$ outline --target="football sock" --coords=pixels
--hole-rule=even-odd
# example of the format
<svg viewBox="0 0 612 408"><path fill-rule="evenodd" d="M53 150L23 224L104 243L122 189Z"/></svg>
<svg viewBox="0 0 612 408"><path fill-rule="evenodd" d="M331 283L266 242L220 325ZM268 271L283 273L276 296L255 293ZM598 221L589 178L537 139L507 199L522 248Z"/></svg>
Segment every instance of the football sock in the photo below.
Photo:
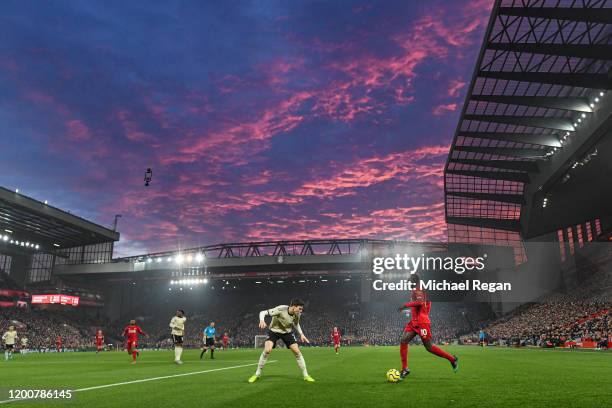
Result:
<svg viewBox="0 0 612 408"><path fill-rule="evenodd" d="M258 365L256 372L257 377L258 376L261 376L262 371L268 359L269 355L269 353L266 353L265 350L263 350L259 360Z"/></svg>
<svg viewBox="0 0 612 408"><path fill-rule="evenodd" d="M206 350L207 349L203 349L200 355L200 359L202 359L204 354Z"/></svg>
<svg viewBox="0 0 612 408"><path fill-rule="evenodd" d="M213 357L214 355L214 349L211 349L211 359L215 357Z"/></svg>
<svg viewBox="0 0 612 408"><path fill-rule="evenodd" d="M440 357L444 358L450 361L450 362L454 362L455 360L455 358L450 354L444 351L437 346L435 345L434 344L431 348L431 352L435 354Z"/></svg>
<svg viewBox="0 0 612 408"><path fill-rule="evenodd" d="M5 351L5 360L8 360L9 356L9 355L8 351Z"/></svg>
<svg viewBox="0 0 612 408"><path fill-rule="evenodd" d="M175 361L179 361L181 359L182 351L183 350L182 347L176 346L175 347Z"/></svg>
<svg viewBox="0 0 612 408"><path fill-rule="evenodd" d="M132 357L133 361L136 361L137 352L135 351L136 350L132 351Z"/></svg>
<svg viewBox="0 0 612 408"><path fill-rule="evenodd" d="M302 372L303 376L307 378L308 374L305 361L302 354L300 352L299 356L296 356L296 359L298 366Z"/></svg>
<svg viewBox="0 0 612 408"><path fill-rule="evenodd" d="M402 369L406 369L408 365L408 344L406 343L401 343L400 346L400 353L402 365Z"/></svg>

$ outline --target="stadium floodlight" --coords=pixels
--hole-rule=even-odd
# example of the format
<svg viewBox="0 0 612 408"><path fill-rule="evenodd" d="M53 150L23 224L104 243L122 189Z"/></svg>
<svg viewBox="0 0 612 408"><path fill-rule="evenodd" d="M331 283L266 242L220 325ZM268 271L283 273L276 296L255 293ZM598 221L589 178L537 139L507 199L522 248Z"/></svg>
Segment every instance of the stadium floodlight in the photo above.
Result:
<svg viewBox="0 0 612 408"><path fill-rule="evenodd" d="M192 259L192 255L188 255L187 258L187 262L191 263L189 262L191 262L193 258Z"/></svg>
<svg viewBox="0 0 612 408"><path fill-rule="evenodd" d="M590 103L589 105L592 109L593 107L594 109L595 105L594 103Z"/></svg>
<svg viewBox="0 0 612 408"><path fill-rule="evenodd" d="M17 193L19 193L19 188L16 188L15 191Z"/></svg>
<svg viewBox="0 0 612 408"><path fill-rule="evenodd" d="M5 232L9 233L13 233L13 231L8 229L4 229Z"/></svg>
<svg viewBox="0 0 612 408"><path fill-rule="evenodd" d="M157 258L156 261L158 263L160 263L162 260L162 258Z"/></svg>
<svg viewBox="0 0 612 408"><path fill-rule="evenodd" d="M195 258L196 261L198 262L202 262L204 258L204 257L202 253L198 253Z"/></svg>
<svg viewBox="0 0 612 408"><path fill-rule="evenodd" d="M206 284L208 283L208 279L206 277L204 280L203 278L203 283Z"/></svg>
<svg viewBox="0 0 612 408"><path fill-rule="evenodd" d="M604 92L602 91L598 94L603 97L604 96Z"/></svg>
<svg viewBox="0 0 612 408"><path fill-rule="evenodd" d="M581 116L582 118L586 118L586 114L584 113L582 113Z"/></svg>
<svg viewBox="0 0 612 408"><path fill-rule="evenodd" d="M10 238L6 235L3 236L3 241L6 241Z"/></svg>
<svg viewBox="0 0 612 408"><path fill-rule="evenodd" d="M579 125L575 122L573 123L574 127L577 127Z"/></svg>
<svg viewBox="0 0 612 408"><path fill-rule="evenodd" d="M35 246L35 249L39 250L37 249L39 249L39 245L37 243Z"/></svg>
<svg viewBox="0 0 612 408"><path fill-rule="evenodd" d="M167 262L171 262L172 261L172 257L168 257L167 260Z"/></svg>
<svg viewBox="0 0 612 408"><path fill-rule="evenodd" d="M26 242L25 246L28 247L30 247L30 243L28 242Z"/></svg>
<svg viewBox="0 0 612 408"><path fill-rule="evenodd" d="M152 263L153 262L152 258L148 258L147 261L148 263Z"/></svg>
<svg viewBox="0 0 612 408"><path fill-rule="evenodd" d="M257 284L261 284L263 282L259 281L254 282Z"/></svg>
<svg viewBox="0 0 612 408"><path fill-rule="evenodd" d="M595 103L598 103L599 102L599 98L597 96L594 100Z"/></svg>
<svg viewBox="0 0 612 408"><path fill-rule="evenodd" d="M175 258L177 264L181 264L183 261L183 255L180 254L176 256L176 260Z"/></svg>

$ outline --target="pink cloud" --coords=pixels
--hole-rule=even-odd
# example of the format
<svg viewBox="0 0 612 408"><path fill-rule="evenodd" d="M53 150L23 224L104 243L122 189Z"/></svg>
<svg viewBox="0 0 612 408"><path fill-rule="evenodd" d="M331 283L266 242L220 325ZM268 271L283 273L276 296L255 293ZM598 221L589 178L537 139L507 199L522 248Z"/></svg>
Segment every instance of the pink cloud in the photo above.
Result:
<svg viewBox="0 0 612 408"><path fill-rule="evenodd" d="M440 116L450 112L452 112L456 111L458 107L458 103L450 103L446 104L442 104L437 106L432 110L432 114L436 116Z"/></svg>
<svg viewBox="0 0 612 408"><path fill-rule="evenodd" d="M68 131L68 137L71 139L81 141L90 139L91 136L88 128L82 121L74 119L75 120L69 120L66 124Z"/></svg>
<svg viewBox="0 0 612 408"><path fill-rule="evenodd" d="M124 132L124 136L131 141L136 142L154 141L153 136L141 130L140 129L138 123L133 119L131 114L126 110L120 110L116 112L116 118L119 122Z"/></svg>
<svg viewBox="0 0 612 408"><path fill-rule="evenodd" d="M250 229L247 230L247 236L252 240L280 239L314 239L337 238L372 238L399 239L416 241L437 240L442 240L446 238L446 224L444 218L444 203L439 202L426 206L400 207L374 211L361 215L357 214L341 217L334 217L331 222L305 217L295 217L291 218L277 217L275 222L256 222L249 224Z"/></svg>
<svg viewBox="0 0 612 408"><path fill-rule="evenodd" d="M459 80L455 79L456 80L451 80L449 85L448 92L448 96L455 98L459 96L460 91L465 87L467 83L464 81Z"/></svg>

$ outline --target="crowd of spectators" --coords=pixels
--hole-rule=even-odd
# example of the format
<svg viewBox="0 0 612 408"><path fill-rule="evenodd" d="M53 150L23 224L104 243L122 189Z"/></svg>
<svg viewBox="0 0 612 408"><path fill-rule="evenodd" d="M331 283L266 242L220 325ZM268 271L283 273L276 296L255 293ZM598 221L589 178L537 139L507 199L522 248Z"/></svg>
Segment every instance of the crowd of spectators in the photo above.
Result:
<svg viewBox="0 0 612 408"><path fill-rule="evenodd" d="M74 319L69 318L57 313L20 308L6 308L0 310L0 333L5 333L10 325L15 326L20 339L27 338L27 349L41 351L56 350L56 343L58 336L62 338L62 349L71 350L76 350L85 349L93 346L92 337L83 321L75 323ZM22 344L19 340L18 344Z"/></svg>

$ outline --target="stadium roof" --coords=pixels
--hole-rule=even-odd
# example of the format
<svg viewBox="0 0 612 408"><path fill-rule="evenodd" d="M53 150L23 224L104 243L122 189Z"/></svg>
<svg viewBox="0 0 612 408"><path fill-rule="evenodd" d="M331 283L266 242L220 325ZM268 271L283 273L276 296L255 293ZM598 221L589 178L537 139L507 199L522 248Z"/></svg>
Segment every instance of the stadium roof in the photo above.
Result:
<svg viewBox="0 0 612 408"><path fill-rule="evenodd" d="M1 187L0 188L0 235L10 233L10 236L23 241L35 242L41 246L43 250L72 247L110 242L119 240L119 233L36 200Z"/></svg>
<svg viewBox="0 0 612 408"><path fill-rule="evenodd" d="M556 157L582 146L595 130L586 131L585 123L597 117L601 97L612 88L612 3L604 1L523 1L497 0L493 10L445 167L445 185L446 219L449 224L500 230L516 234L523 233L521 217L526 202L532 199L526 195L528 183L538 183L537 189L546 188L540 173L547 172L560 179L559 167L568 165L573 157L565 157L562 163L555 163Z"/></svg>

